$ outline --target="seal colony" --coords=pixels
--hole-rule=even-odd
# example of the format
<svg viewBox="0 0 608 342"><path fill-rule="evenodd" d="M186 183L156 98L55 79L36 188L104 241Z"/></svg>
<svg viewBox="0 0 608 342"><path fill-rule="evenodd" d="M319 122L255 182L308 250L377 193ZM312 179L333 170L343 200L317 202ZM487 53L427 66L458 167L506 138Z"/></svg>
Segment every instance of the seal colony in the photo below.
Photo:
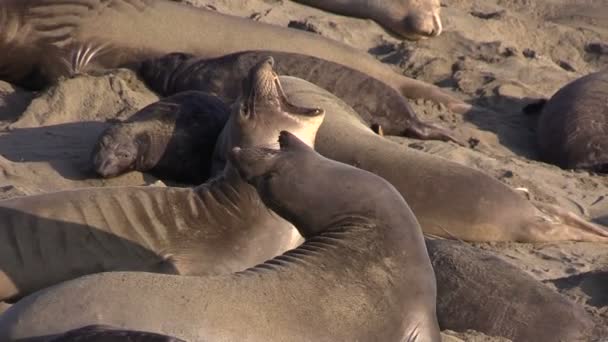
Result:
<svg viewBox="0 0 608 342"><path fill-rule="evenodd" d="M350 341L379 339L385 341L441 341L435 313L435 288L434 277L419 225L403 198L388 182L368 172L324 158L289 133L281 132L280 151L262 148L236 149L231 153L231 161L245 180L255 185L265 203L296 226L307 240L302 246L248 270L233 275L207 278L116 272L88 276L59 285L22 300L0 318L0 338L19 339L57 334L76 327L93 324L106 324L170 335L192 341L250 341L263 339L301 341ZM324 303L322 313L310 307L319 300ZM62 312L64 316L57 320L56 312Z"/></svg>
<svg viewBox="0 0 608 342"><path fill-rule="evenodd" d="M58 77L127 65L164 54L178 51L193 54L200 57L213 58L240 51L263 49L296 53L306 50L306 54L350 67L383 81L409 98L422 98L442 103L455 112L463 113L470 110L471 106L433 85L402 76L364 52L329 39L307 32L265 24L164 0L112 0L106 1L70 0L67 7L53 0L8 0L0 3L0 26L9 28L0 32L0 48L7 52L0 57L0 78L25 87L38 88L50 82L55 82Z"/></svg>

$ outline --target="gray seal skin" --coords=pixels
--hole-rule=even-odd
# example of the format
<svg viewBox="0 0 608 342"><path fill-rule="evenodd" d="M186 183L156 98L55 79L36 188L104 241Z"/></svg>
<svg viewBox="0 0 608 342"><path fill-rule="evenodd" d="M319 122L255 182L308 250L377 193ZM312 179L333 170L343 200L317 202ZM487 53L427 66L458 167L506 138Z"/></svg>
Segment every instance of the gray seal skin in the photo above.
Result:
<svg viewBox="0 0 608 342"><path fill-rule="evenodd" d="M390 31L404 38L412 40L438 36L442 31L442 25L440 17L441 4L439 0L294 0L297 2L312 6L340 14L361 18L372 19Z"/></svg>
<svg viewBox="0 0 608 342"><path fill-rule="evenodd" d="M559 166L565 169L583 169L595 172L608 173L608 74L608 70L603 70L580 78L564 86L545 104L538 121L537 136L541 158L545 161Z"/></svg>
<svg viewBox="0 0 608 342"><path fill-rule="evenodd" d="M420 121L416 114L406 99L398 92L383 82L351 68L311 56L294 53L267 51L248 51L228 55L215 59L201 58L182 53L173 53L143 62L136 68L139 75L153 91L165 96L188 90L199 90L223 96L224 101L231 102L238 96L240 81L253 66L269 56L275 60L275 69L278 74L302 78L331 92L351 106L369 123L381 126L384 132L389 135L404 135L409 137L427 140L434 139L462 143L444 128Z"/></svg>
<svg viewBox="0 0 608 342"><path fill-rule="evenodd" d="M592 318L581 305L566 298L516 267L487 252L457 241L427 240L427 247L437 279L437 313L441 328L457 331L476 330L492 336L501 336L514 341L591 341L591 334L595 325Z"/></svg>
<svg viewBox="0 0 608 342"><path fill-rule="evenodd" d="M344 44L308 32L261 23L165 0L73 0L58 2L54 0L5 0L0 3L0 52L0 79L28 88L40 87L56 81L58 77L124 66L176 51L180 51L206 58L212 58L246 50L271 50L296 53L304 51L309 55L351 67L386 83L409 98L423 98L444 104L453 111L463 113L471 110L472 106L435 86L400 75L367 53Z"/></svg>
<svg viewBox="0 0 608 342"><path fill-rule="evenodd" d="M158 178L191 184L201 184L209 178L212 156L216 141L230 114L230 109L224 102L215 96L197 91L187 91L160 100L143 108L125 121L116 123L102 133L92 152L92 162L94 171L99 175L106 178L113 177L134 170L150 173Z"/></svg>
<svg viewBox="0 0 608 342"><path fill-rule="evenodd" d="M17 198L0 202L0 237L5 236L0 241L0 300L20 297L42 288L83 275L102 271L131 270L192 275L204 275L236 272L264 261L298 245L302 239L292 225L267 208L260 199L254 187L244 182L229 164L221 175L193 189L175 188L135 187L93 188ZM304 137L311 146L324 116L324 111L314 107L303 107L292 104L285 96L272 69L272 60L268 58L252 69L249 76L243 83L243 94L233 108L230 120L232 129L239 131L252 131L251 127L270 129L275 126L292 128ZM231 141L238 144L271 146L276 143L277 131L274 137L264 134L242 134L240 139Z"/></svg>
<svg viewBox="0 0 608 342"><path fill-rule="evenodd" d="M572 240L608 242L608 230L586 221L570 212L550 206L539 208L499 181L477 170L411 149L388 140L374 133L351 107L331 93L305 80L288 76L280 76L280 82L286 95L294 104L304 107L321 107L327 112L316 137L314 148L326 157L370 171L384 178L393 184L407 200L426 234L469 241L508 241L531 242ZM221 158L214 158L213 171L218 172L223 168ZM219 141L216 147L216 154L224 155L226 149L217 149L223 145ZM253 127L257 134L272 133L260 127ZM224 127L224 132L229 130L230 122Z"/></svg>
<svg viewBox="0 0 608 342"><path fill-rule="evenodd" d="M191 341L441 341L435 311L435 280L420 228L415 217L400 194L387 182L374 174L322 157L292 135L281 133L280 151L263 148L234 149L230 160L244 179L255 185L263 200L271 208L296 225L306 240L303 245L255 267L232 275L208 277L187 277L134 272L112 272L85 276L38 292L20 301L0 318L0 339L7 340L50 335L92 324L102 324L169 335Z"/></svg>

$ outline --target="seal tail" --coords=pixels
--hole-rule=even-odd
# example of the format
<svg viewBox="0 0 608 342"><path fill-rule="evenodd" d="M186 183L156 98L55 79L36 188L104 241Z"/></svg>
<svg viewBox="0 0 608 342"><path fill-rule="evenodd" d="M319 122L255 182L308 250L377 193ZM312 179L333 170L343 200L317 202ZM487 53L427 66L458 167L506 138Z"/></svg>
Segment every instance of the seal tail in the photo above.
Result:
<svg viewBox="0 0 608 342"><path fill-rule="evenodd" d="M526 226L531 237L537 237L536 241L576 241L599 242L608 243L608 229L590 222L584 219L572 212L554 205L537 202L533 203L541 213L537 217L541 221L531 222Z"/></svg>

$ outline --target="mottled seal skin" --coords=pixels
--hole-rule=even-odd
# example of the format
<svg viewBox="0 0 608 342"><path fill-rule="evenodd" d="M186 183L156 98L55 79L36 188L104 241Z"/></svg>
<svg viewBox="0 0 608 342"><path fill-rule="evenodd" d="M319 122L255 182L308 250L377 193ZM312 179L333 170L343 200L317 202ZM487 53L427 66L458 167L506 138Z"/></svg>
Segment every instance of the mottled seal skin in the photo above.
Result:
<svg viewBox="0 0 608 342"><path fill-rule="evenodd" d="M302 239L293 226L266 207L259 197L254 187L244 182L229 164L221 175L193 189L175 188L133 187L95 188L25 197L0 202L0 236L5 236L0 241L0 300L19 297L48 286L86 274L105 271L128 270L195 275L221 274L239 271L264 261L298 245ZM310 145L314 145L314 137L324 117L324 112L315 107L302 107L293 104L285 98L272 68L272 59L267 59L252 68L248 78L243 82L243 93L231 114L231 128L239 132L251 126L273 131L275 125L290 127L306 138ZM244 145L271 146L276 143L276 137L254 133L230 141Z"/></svg>
<svg viewBox="0 0 608 342"><path fill-rule="evenodd" d="M340 14L362 18L372 19L384 27L404 38L412 40L438 36L442 31L442 25L440 16L441 4L439 0L295 0L295 1L312 6Z"/></svg>
<svg viewBox="0 0 608 342"><path fill-rule="evenodd" d="M113 177L134 170L150 173L158 178L192 184L200 184L209 178L212 156L216 141L230 115L230 109L224 102L215 96L197 91L187 91L163 99L147 106L123 122L116 123L103 132L94 148L91 159L95 172L105 178Z"/></svg>
<svg viewBox="0 0 608 342"><path fill-rule="evenodd" d="M514 266L488 253L460 242L435 240L427 240L427 247L437 279L437 312L440 325L443 329L462 331L472 329L493 336L502 336L514 341L589 341L595 324L583 307L549 288Z"/></svg>
<svg viewBox="0 0 608 342"><path fill-rule="evenodd" d="M304 80L287 76L280 76L281 84L288 98L295 104L302 106L319 106L327 112L315 140L315 149L326 157L370 171L386 179L399 190L415 213L425 233L453 239L472 241L510 241L533 242L571 240L608 242L608 231L560 208L549 206L538 207L501 182L481 172L444 159L426 154L388 140L374 133L363 121L352 108L329 92Z"/></svg>
<svg viewBox="0 0 608 342"><path fill-rule="evenodd" d="M463 144L446 129L421 121L407 101L400 93L383 82L361 72L345 66L315 57L300 54L270 51L247 51L233 54L214 59L202 58L183 53L174 53L142 62L137 68L137 72L150 88L165 97L186 90L201 90L222 96L225 101L231 102L238 96L240 81L253 66L269 56L273 57L276 62L275 69L278 74L302 78L323 88L334 94L351 106L371 125L375 124L381 126L387 135L404 135L409 137L427 140L434 139Z"/></svg>
<svg viewBox="0 0 608 342"><path fill-rule="evenodd" d="M385 180L368 172L324 158L289 133L281 133L281 151L263 148L234 149L230 161L248 182L255 185L264 201L274 210L293 222L307 239L302 246L250 269L232 275L212 277L188 277L132 272L112 272L82 277L33 294L16 304L0 318L0 339L16 339L56 334L86 325L101 324L164 334L192 341L422 341L440 342L440 336L435 311L435 281L420 228L412 212L398 192Z"/></svg>
<svg viewBox="0 0 608 342"><path fill-rule="evenodd" d="M545 104L538 121L537 136L541 158L545 161L559 166L565 169L583 169L595 172L608 173L608 70L603 70L580 78L564 86Z"/></svg>
<svg viewBox="0 0 608 342"><path fill-rule="evenodd" d="M450 109L460 113L470 110L472 106L435 86L397 74L389 67L365 52L338 42L308 32L261 23L165 0L69 0L58 2L54 0L5 0L0 3L0 50L4 52L0 57L0 78L28 88L40 87L56 81L58 77L124 66L176 51L180 51L207 58L213 58L240 51L255 50L271 50L296 53L304 51L310 55L347 66L384 81L407 97L422 98L445 104Z"/></svg>
<svg viewBox="0 0 608 342"><path fill-rule="evenodd" d="M187 341L170 336L146 332L122 329L101 325L92 325L81 328L72 330L58 336L52 337L45 337L28 339L28 342L185 342Z"/></svg>

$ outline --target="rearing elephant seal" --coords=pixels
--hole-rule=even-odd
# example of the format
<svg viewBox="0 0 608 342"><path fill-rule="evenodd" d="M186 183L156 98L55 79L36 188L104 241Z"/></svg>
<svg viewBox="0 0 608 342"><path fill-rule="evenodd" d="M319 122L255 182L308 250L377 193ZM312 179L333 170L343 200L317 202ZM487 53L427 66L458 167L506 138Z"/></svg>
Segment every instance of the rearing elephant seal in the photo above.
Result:
<svg viewBox="0 0 608 342"><path fill-rule="evenodd" d="M568 84L562 88L545 104L538 122L537 134L542 159L566 169L584 169L596 172L608 173L608 70L603 70L580 78Z"/></svg>
<svg viewBox="0 0 608 342"><path fill-rule="evenodd" d="M223 97L225 101L232 102L240 92L240 81L252 67L269 56L275 60L275 69L278 74L302 78L323 88L336 95L355 109L368 123L380 125L387 135L403 135L415 138L428 140L433 139L462 143L444 128L423 122L419 119L407 100L400 93L383 82L349 67L314 57L300 54L270 51L248 51L227 55L216 59L201 58L182 53L172 53L159 58L145 61L137 67L137 72L150 88L163 96L171 95L187 90L199 90L216 94Z"/></svg>
<svg viewBox="0 0 608 342"><path fill-rule="evenodd" d="M435 311L435 280L420 228L414 215L398 192L385 180L371 173L324 158L289 133L283 132L280 139L280 151L262 148L234 149L230 160L245 180L256 186L264 202L271 208L293 222L307 240L299 247L253 268L233 275L210 277L186 277L133 272L112 272L82 277L33 294L16 304L0 318L0 340L14 340L51 335L91 324L101 324L170 335L190 341L407 341L441 342Z"/></svg>
<svg viewBox="0 0 608 342"><path fill-rule="evenodd" d="M116 123L103 132L93 150L92 161L95 172L104 178L113 177L132 170L151 173L159 178L199 185L209 178L212 156L216 141L230 115L230 108L217 97L198 91L187 91L163 99L147 106L131 116L128 120Z"/></svg>
<svg viewBox="0 0 608 342"><path fill-rule="evenodd" d="M575 240L608 242L608 231L582 219L572 213L547 206L543 207L544 212L503 183L479 171L399 145L375 134L364 122L354 110L336 96L313 84L295 77L281 76L280 82L287 97L295 104L305 107L318 106L325 109L326 114L315 140L315 149L326 157L370 171L388 180L399 190L417 216L425 233L448 238L470 241L516 241L527 242ZM256 134L263 134L264 130L261 126ZM230 123L223 130L228 132ZM214 166L214 170L222 169Z"/></svg>
<svg viewBox="0 0 608 342"><path fill-rule="evenodd" d="M61 76L126 65L173 52L180 51L207 58L213 58L240 51L253 50L272 50L295 53L305 51L309 55L351 67L383 81L406 96L412 98L423 98L444 104L452 110L461 113L472 109L470 105L435 86L400 75L365 52L312 33L257 22L165 0L71 0L67 3L54 0L5 0L0 3L0 52L0 78L25 87L39 87L54 81Z"/></svg>
<svg viewBox="0 0 608 342"><path fill-rule="evenodd" d="M94 188L23 197L0 202L0 300L19 297L63 281L94 272L125 270L201 275L228 273L239 271L273 257L297 245L301 238L291 224L278 216L263 204L254 187L243 181L232 167L227 167L220 176L193 189L177 188L134 187ZM243 94L233 108L230 126L238 132L256 127L270 129L274 126L291 128L300 133L311 146L324 114L323 110L295 105L282 92L277 76L272 71L271 60L265 60L251 70L247 79L243 83ZM231 140L243 144L270 146L276 143L276 137L263 134L246 134L241 140Z"/></svg>
<svg viewBox="0 0 608 342"><path fill-rule="evenodd" d="M405 38L412 40L438 36L442 31L442 26L440 16L441 5L439 0L322 0L294 0L298 2L340 14L357 17L373 19L378 23L393 32Z"/></svg>

